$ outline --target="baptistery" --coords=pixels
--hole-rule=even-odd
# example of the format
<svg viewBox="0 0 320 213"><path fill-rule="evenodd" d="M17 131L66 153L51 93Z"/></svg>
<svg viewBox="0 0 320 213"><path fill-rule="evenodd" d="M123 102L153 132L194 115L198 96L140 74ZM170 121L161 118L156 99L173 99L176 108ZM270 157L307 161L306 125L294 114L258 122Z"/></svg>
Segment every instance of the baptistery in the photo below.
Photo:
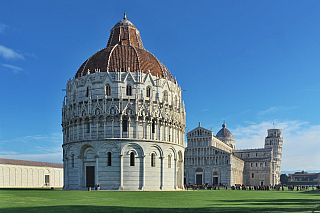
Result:
<svg viewBox="0 0 320 213"><path fill-rule="evenodd" d="M144 48L139 32L133 23L125 17L111 29L107 46L90 56L80 67L73 78L68 80L66 88L66 94L63 102L62 115L64 178L64 190L85 190L90 187L99 186L101 190L176 190L183 189L184 153L184 138L186 126L186 119L185 107L181 97L181 88L166 67L151 53Z"/></svg>

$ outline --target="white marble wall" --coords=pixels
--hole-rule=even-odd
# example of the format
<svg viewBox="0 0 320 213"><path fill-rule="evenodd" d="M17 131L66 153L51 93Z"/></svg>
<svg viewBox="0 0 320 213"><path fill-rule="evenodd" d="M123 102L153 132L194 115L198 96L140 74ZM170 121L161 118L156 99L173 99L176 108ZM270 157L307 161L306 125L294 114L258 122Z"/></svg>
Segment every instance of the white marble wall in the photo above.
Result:
<svg viewBox="0 0 320 213"><path fill-rule="evenodd" d="M115 140L111 141L96 141L76 143L64 146L66 150L64 161L65 169L65 177L66 183L64 189L81 190L86 189L86 181L85 166L94 166L99 169L96 171L95 182L100 184L102 190L114 190L118 189L125 190L170 190L181 189L183 184L183 155L184 147L167 143L160 144L150 141L126 141ZM130 153L134 151L135 159L135 165L130 167ZM112 152L112 158L111 167L107 164L107 152ZM155 154L155 166L151 167L151 153ZM171 159L171 164L168 163L169 155ZM74 154L74 163L72 163L72 157Z"/></svg>
<svg viewBox="0 0 320 213"><path fill-rule="evenodd" d="M98 72L68 80L66 96L63 103L62 118L65 179L65 189L86 189L86 166L95 166L95 183L99 183L102 189L145 190L173 190L181 188L183 184L185 119L185 108L181 98L181 89L176 81L171 81L161 78L140 72ZM112 152L112 166L107 166L107 152ZM135 166L130 166L130 152L134 152L135 160ZM155 154L155 167L151 166L151 153ZM131 95L126 93L128 84L132 89ZM151 95L146 95L149 88ZM170 155L171 164L167 163ZM107 87L111 87L109 95Z"/></svg>
<svg viewBox="0 0 320 213"><path fill-rule="evenodd" d="M0 187L57 187L63 187L63 168L42 167L32 166L14 165L4 164L0 164ZM49 175L49 184L45 186L45 175Z"/></svg>

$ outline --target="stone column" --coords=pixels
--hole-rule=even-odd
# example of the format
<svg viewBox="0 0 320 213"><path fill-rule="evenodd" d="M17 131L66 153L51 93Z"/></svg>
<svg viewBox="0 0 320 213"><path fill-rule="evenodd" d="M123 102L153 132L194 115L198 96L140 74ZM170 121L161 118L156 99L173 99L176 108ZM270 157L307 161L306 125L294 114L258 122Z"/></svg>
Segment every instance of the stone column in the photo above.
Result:
<svg viewBox="0 0 320 213"><path fill-rule="evenodd" d="M123 190L124 189L123 186L123 155L122 154L118 155L120 156L120 185L118 189L119 190Z"/></svg>
<svg viewBox="0 0 320 213"><path fill-rule="evenodd" d="M82 120L82 138L84 141L85 137L85 135L84 137L85 133L85 122L86 121Z"/></svg>
<svg viewBox="0 0 320 213"><path fill-rule="evenodd" d="M139 122L138 121L138 117L137 115L135 122L135 133L136 137L134 138L138 139L139 138L138 131Z"/></svg>
<svg viewBox="0 0 320 213"><path fill-rule="evenodd" d="M168 123L166 122L164 126L164 133L165 141L168 141Z"/></svg>
<svg viewBox="0 0 320 213"><path fill-rule="evenodd" d="M99 183L99 179L98 168L99 162L98 164L99 155L95 155L95 162L96 160L95 165L95 184L98 184Z"/></svg>
<svg viewBox="0 0 320 213"><path fill-rule="evenodd" d="M158 135L157 135L158 133L157 128L158 130L158 120L157 117L154 121L154 131L153 136L154 134L154 140L158 140Z"/></svg>
<svg viewBox="0 0 320 213"><path fill-rule="evenodd" d="M171 130L172 129L170 123L168 126L168 140L167 141L171 142L172 141L172 137Z"/></svg>
<svg viewBox="0 0 320 213"><path fill-rule="evenodd" d="M71 122L69 122L68 129L69 137L68 135L69 140L67 141L71 141L71 134L72 126Z"/></svg>
<svg viewBox="0 0 320 213"><path fill-rule="evenodd" d="M89 139L92 139L92 120L90 117L89 124L89 129L90 127L89 135Z"/></svg>
<svg viewBox="0 0 320 213"><path fill-rule="evenodd" d="M106 120L104 118L104 138L106 138Z"/></svg>
<svg viewBox="0 0 320 213"><path fill-rule="evenodd" d="M151 140L155 138L153 138L152 127L152 120L148 122L148 125L150 125L149 132L150 130L150 138Z"/></svg>
<svg viewBox="0 0 320 213"><path fill-rule="evenodd" d="M175 158L174 161L174 189L176 189L177 185L177 158Z"/></svg>
<svg viewBox="0 0 320 213"><path fill-rule="evenodd" d="M160 157L161 163L161 168L160 183L160 189L162 189L163 191L164 183L163 185L164 181L164 174L163 176L164 172L164 158L166 157L162 156Z"/></svg>
<svg viewBox="0 0 320 213"><path fill-rule="evenodd" d="M131 119L129 116L128 121L127 135L128 133L127 138L132 138L131 135L131 130L130 132L131 124Z"/></svg>
<svg viewBox="0 0 320 213"><path fill-rule="evenodd" d="M174 130L173 128L174 134L173 133L174 137L172 138L174 138L174 142L177 143L179 143L178 138L179 138L177 132L178 134L177 129L177 128L174 124Z"/></svg>
<svg viewBox="0 0 320 213"><path fill-rule="evenodd" d="M145 134L146 136L145 129L145 123L146 123L144 119L142 122L142 131L143 129L142 134L142 139L145 139L146 138Z"/></svg>
<svg viewBox="0 0 320 213"><path fill-rule="evenodd" d="M100 123L99 118L97 118L96 131L96 138L99 139L99 121Z"/></svg>
<svg viewBox="0 0 320 213"><path fill-rule="evenodd" d="M80 123L81 125L80 120L79 118L77 121L77 140L81 139L80 138Z"/></svg>
<svg viewBox="0 0 320 213"><path fill-rule="evenodd" d="M67 157L63 159L64 175L64 184L63 189L66 190L68 189L68 159Z"/></svg>
<svg viewBox="0 0 320 213"><path fill-rule="evenodd" d="M72 141L74 141L75 133L75 124L73 121L72 128Z"/></svg>
<svg viewBox="0 0 320 213"><path fill-rule="evenodd" d="M123 121L121 116L120 120L119 124L120 122L119 126L120 124L120 129L119 127L120 131L120 136L118 137L122 138L122 123Z"/></svg>
<svg viewBox="0 0 320 213"><path fill-rule="evenodd" d="M79 175L78 176L78 184L79 188L86 187L85 182L85 176L83 166L84 166L83 163L83 158L82 156L78 156L78 174L81 174Z"/></svg>
<svg viewBox="0 0 320 213"><path fill-rule="evenodd" d="M112 138L114 138L114 118L112 118L111 122L112 120Z"/></svg>
<svg viewBox="0 0 320 213"><path fill-rule="evenodd" d="M176 135L175 139L177 140L175 140L178 145L179 143L179 131L177 126L175 126L175 137Z"/></svg>
<svg viewBox="0 0 320 213"><path fill-rule="evenodd" d="M163 122L161 121L162 122L159 121L158 129L159 127L158 131L159 129L158 135L158 139L161 141L162 140L161 135L161 129Z"/></svg>
<svg viewBox="0 0 320 213"><path fill-rule="evenodd" d="M145 178L146 180L145 175L145 159L146 155L142 155L142 174L143 172L142 177L142 185L141 190L144 190L145 186Z"/></svg>

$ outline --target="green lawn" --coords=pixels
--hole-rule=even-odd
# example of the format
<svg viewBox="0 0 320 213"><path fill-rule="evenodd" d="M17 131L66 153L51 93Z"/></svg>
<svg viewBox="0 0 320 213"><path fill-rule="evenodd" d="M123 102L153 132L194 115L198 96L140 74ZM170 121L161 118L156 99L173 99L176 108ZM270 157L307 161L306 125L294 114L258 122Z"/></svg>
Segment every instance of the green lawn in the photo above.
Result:
<svg viewBox="0 0 320 213"><path fill-rule="evenodd" d="M205 191L207 190L193 191L155 192L148 192L144 191L140 192L120 191L71 191L35 189L0 189L0 212L75 212L79 213L84 212L182 212L259 212L320 212L320 191L243 191L219 190Z"/></svg>

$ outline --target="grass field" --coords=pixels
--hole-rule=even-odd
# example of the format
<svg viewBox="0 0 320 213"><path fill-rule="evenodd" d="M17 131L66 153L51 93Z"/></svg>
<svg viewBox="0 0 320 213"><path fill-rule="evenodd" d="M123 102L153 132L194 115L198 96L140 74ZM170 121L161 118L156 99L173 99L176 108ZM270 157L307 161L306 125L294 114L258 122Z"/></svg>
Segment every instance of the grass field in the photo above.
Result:
<svg viewBox="0 0 320 213"><path fill-rule="evenodd" d="M246 191L216 190L208 191L204 190L196 191L152 192L142 191L138 192L132 191L68 191L56 190L34 189L0 189L0 212L75 212L79 213L84 212L180 212L278 212L320 212L320 191Z"/></svg>

